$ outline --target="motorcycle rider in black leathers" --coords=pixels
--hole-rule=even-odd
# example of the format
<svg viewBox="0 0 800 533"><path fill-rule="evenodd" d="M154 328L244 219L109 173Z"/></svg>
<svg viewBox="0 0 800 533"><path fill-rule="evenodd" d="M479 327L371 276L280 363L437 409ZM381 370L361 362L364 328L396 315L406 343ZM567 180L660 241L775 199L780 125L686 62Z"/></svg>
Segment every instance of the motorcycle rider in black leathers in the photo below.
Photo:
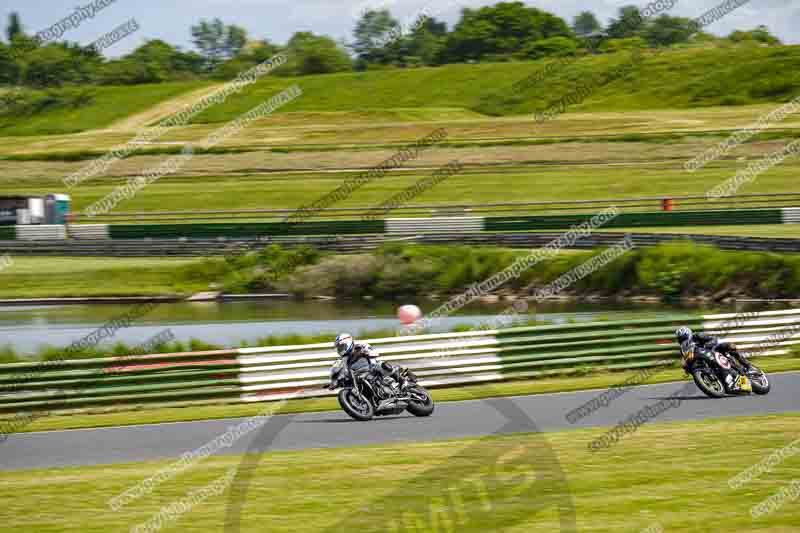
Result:
<svg viewBox="0 0 800 533"><path fill-rule="evenodd" d="M335 341L335 346L340 357L347 357L347 365L355 372L366 370L379 377L391 377L398 383L401 389L405 387L405 382L401 368L397 366L384 362L375 361L380 355L367 343L363 343L355 342L353 338L350 334L345 333L338 335Z"/></svg>
<svg viewBox="0 0 800 533"><path fill-rule="evenodd" d="M733 357L746 371L750 371L753 367L746 357L740 353L732 343L724 342L719 342L719 339L713 336L695 333L688 327L682 326L676 332L676 336L679 344L691 343L701 348L708 349L726 355Z"/></svg>

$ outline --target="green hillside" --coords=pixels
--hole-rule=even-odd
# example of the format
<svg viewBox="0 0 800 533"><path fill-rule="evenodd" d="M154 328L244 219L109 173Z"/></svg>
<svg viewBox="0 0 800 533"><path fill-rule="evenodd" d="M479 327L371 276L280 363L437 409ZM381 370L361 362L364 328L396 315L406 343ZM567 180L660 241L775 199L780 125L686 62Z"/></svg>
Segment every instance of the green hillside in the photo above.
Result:
<svg viewBox="0 0 800 533"><path fill-rule="evenodd" d="M386 110L397 120L426 120L427 111L444 108L498 116L532 113L547 108L581 84L592 88L588 97L579 104L570 106L569 111L614 111L752 104L787 100L800 92L800 46L763 47L734 46L726 48L681 49L658 52L647 49L643 61L626 76L608 83L604 81L615 67L631 61L628 52L585 57L556 68L541 81L519 91L512 88L515 83L543 72L547 61L515 63L461 64L432 68L402 69L288 78L269 76L195 118L196 123L214 123L228 121L262 103L278 92L295 83L302 87L305 94L277 112L363 112L367 110ZM208 81L117 87L68 88L43 92L26 92L32 102L19 113L10 108L0 109L0 136L73 133L101 128L191 90L203 87ZM73 105L78 91L89 93L91 97Z"/></svg>
<svg viewBox="0 0 800 533"><path fill-rule="evenodd" d="M530 113L547 108L579 84L590 85L601 82L585 101L570 110L611 111L749 104L787 100L800 91L800 45L767 48L741 47L673 50L662 52L646 51L643 61L625 77L603 86L602 81L615 67L630 61L630 54L624 53L585 57L561 68L557 68L541 82L520 93L511 89L514 83L541 72L547 62L448 65L443 67L338 74L297 78L265 78L248 91L210 109L196 118L197 122L224 122L258 105L289 85L298 82L305 94L285 107L281 111L343 111L373 108L460 107L490 115L509 115Z"/></svg>

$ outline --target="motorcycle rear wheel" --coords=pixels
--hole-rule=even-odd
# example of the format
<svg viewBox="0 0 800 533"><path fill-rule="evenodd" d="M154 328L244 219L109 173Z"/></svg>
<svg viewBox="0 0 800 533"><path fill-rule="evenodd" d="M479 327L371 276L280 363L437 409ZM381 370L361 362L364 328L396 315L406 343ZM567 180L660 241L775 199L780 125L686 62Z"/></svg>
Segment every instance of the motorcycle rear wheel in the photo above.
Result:
<svg viewBox="0 0 800 533"><path fill-rule="evenodd" d="M722 398L726 396L725 388L722 382L711 371L704 369L699 369L692 372L693 379L700 390L709 397L714 398Z"/></svg>
<svg viewBox="0 0 800 533"><path fill-rule="evenodd" d="M352 418L358 421L370 421L374 416L374 408L371 402L365 398L358 398L352 389L347 388L339 391L338 396L338 400L343 410Z"/></svg>
<svg viewBox="0 0 800 533"><path fill-rule="evenodd" d="M411 414L418 417L425 417L429 416L434 412L435 406L434 402L429 392L424 388L418 385L416 385L408 390L408 391L426 399L423 401L419 401L409 400L407 410Z"/></svg>

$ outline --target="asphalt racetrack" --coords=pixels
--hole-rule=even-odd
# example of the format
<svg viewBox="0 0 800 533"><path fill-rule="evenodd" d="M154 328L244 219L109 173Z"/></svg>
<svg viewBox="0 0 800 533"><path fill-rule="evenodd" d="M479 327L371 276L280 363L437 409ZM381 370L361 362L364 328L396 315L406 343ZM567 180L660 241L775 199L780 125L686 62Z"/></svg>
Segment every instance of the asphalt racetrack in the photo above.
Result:
<svg viewBox="0 0 800 533"><path fill-rule="evenodd" d="M800 411L800 372L772 375L773 389L768 396L733 397L717 400L706 398L696 387L677 395L689 382L644 386L632 389L603 408L571 425L565 414L602 394L604 390L516 397L503 400L478 400L437 404L435 413L430 418L416 418L406 413L395 417L380 418L364 423L353 421L342 411L274 416L263 427L248 433L220 451L225 454L242 454L255 445L254 451L289 450L338 447L476 437L529 430L530 424L523 424L517 429L494 405L510 400L544 432L603 426L613 426L642 409L665 400L682 398L682 402L656 417L651 423L737 416L756 416ZM19 434L12 435L0 445L0 470L11 470L124 463L175 458L206 445L245 419L228 419L126 427Z"/></svg>

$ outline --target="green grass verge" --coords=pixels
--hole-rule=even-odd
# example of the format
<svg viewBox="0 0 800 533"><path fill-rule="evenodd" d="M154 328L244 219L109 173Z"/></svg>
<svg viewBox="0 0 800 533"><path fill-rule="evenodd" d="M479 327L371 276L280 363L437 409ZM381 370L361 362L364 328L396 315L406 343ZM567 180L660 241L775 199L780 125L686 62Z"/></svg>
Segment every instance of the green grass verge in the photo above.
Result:
<svg viewBox="0 0 800 533"><path fill-rule="evenodd" d="M194 283L175 275L186 266L199 263L198 259L146 258L97 258L75 257L23 257L14 257L13 265L0 271L0 298L13 298L114 296L129 295L163 295L208 290L208 281Z"/></svg>
<svg viewBox="0 0 800 533"><path fill-rule="evenodd" d="M517 532L551 532L560 529L555 507L535 512L541 502L555 493L554 466L543 465L543 456L552 454L565 478L579 531L598 533L637 532L657 524L666 531L718 532L721 524L735 524L735 531L769 533L795 531L797 522L796 502L788 502L775 512L755 521L748 511L800 476L800 458L791 456L738 491L730 488L727 481L797 438L798 414L646 425L606 452L590 453L586 446L606 430L584 430L535 435L531 434L351 448L267 453L246 471L250 487L241 501L241 532L386 531L392 521L418 517L418 530L434 531L430 510L438 511L436 531L441 531L445 519L462 532L506 531ZM157 514L161 508L219 479L240 466L241 456L213 457L163 483L117 512L110 509L108 500L169 466L170 460L135 464L0 473L0 480L10 496L4 503L4 525L11 531L44 533L66 531L100 532L128 530ZM184 531L223 531L229 495L211 496L165 526Z"/></svg>
<svg viewBox="0 0 800 533"><path fill-rule="evenodd" d="M0 298L74 297L184 295L207 290L212 282L228 293L286 293L285 279L297 268L317 263L331 255L317 253L305 248L283 250L276 246L270 246L260 252L226 259L219 257L209 259L58 257L14 257L12 265L0 271ZM425 248L427 256L436 253L463 258L477 253L482 266L473 272L474 276L487 275L502 268L524 252L492 247L441 247L434 249ZM459 273L441 288L446 291L458 286L465 276ZM286 259L294 257L302 258L296 262ZM563 255L572 255L577 252L568 251ZM309 295L329 294L324 292ZM345 297L356 297L352 294Z"/></svg>
<svg viewBox="0 0 800 533"><path fill-rule="evenodd" d="M256 416L264 411L265 403L252 404L204 405L192 405L184 407L153 407L141 406L136 410L121 410L117 412L105 412L103 408L41 418L24 427L20 432L48 431L176 422ZM436 402L443 402L500 397L600 389L620 384L628 378L637 375L636 371L600 372L588 375L568 376L434 390L433 396ZM298 413L336 410L340 409L336 398L317 398L291 401L280 410L284 413ZM769 373L800 370L800 359L795 357L778 357L759 361L758 365ZM664 383L685 379L684 373L679 369L666 369L650 377L648 384Z"/></svg>
<svg viewBox="0 0 800 533"><path fill-rule="evenodd" d="M620 232L667 234L708 235L737 236L768 238L800 238L800 225L789 224L781 225L747 225L725 226L691 226L669 227L645 227L613 229L607 231ZM601 228L599 231L606 231Z"/></svg>
<svg viewBox="0 0 800 533"><path fill-rule="evenodd" d="M229 350L233 347L212 344L192 337L188 342L175 341L148 347L145 354L140 346L131 346L123 342L96 346L70 352L69 360L93 359L139 355L167 354L219 350ZM296 334L273 335L262 337L250 342L241 341L236 348L283 346L306 344L329 343L339 334L336 330L312 335ZM28 363L38 361L63 361L66 348L47 345L40 346L36 352L20 356L13 347L0 345L0 365L12 363ZM169 303L148 313L147 318L154 323L171 319ZM361 331L359 336L365 338L384 338L397 335L397 330L386 329ZM107 314L98 309L97 321L108 320ZM471 329L467 324L455 327L457 332ZM195 314L194 321L199 322L203 319L201 310ZM542 324L532 320L528 325L537 325ZM236 318L228 316L228 320ZM299 305L304 304L298 300Z"/></svg>

